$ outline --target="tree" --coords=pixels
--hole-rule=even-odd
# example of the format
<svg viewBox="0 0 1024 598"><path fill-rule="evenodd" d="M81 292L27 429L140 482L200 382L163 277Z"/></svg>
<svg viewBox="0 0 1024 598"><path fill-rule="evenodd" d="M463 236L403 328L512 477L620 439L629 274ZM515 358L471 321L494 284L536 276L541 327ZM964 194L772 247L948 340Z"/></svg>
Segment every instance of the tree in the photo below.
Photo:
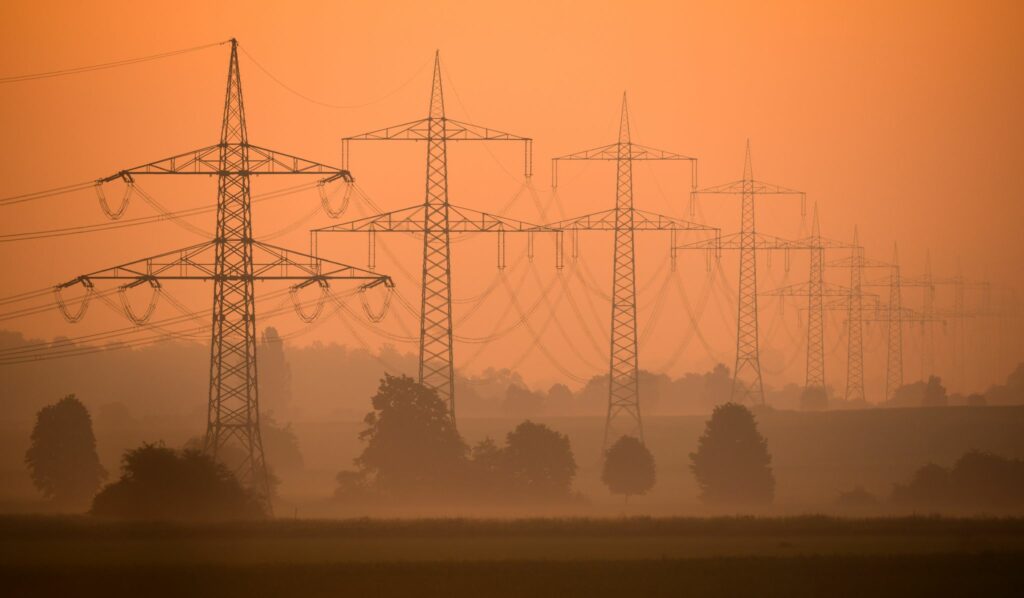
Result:
<svg viewBox="0 0 1024 598"><path fill-rule="evenodd" d="M691 469L701 490L701 499L707 503L728 504L766 504L773 501L775 482L766 440L759 433L754 416L748 408L735 403L726 403L715 408L698 443L697 451L690 454Z"/></svg>
<svg viewBox="0 0 1024 598"><path fill-rule="evenodd" d="M652 454L638 438L624 435L606 451L602 475L602 480L609 489L611 493L624 495L624 499L627 504L630 495L643 495L654 486L656 479L655 462Z"/></svg>
<svg viewBox="0 0 1024 598"><path fill-rule="evenodd" d="M800 406L802 410L807 411L824 410L828 408L828 397L825 388L818 386L811 386L805 388L802 392L800 398Z"/></svg>
<svg viewBox="0 0 1024 598"><path fill-rule="evenodd" d="M366 427L359 436L367 445L354 463L374 479L378 489L395 496L410 497L450 492L453 483L464 475L468 449L455 427L445 402L440 399L435 391L406 376L392 376L385 374L376 393L371 399L374 410L364 417Z"/></svg>
<svg viewBox="0 0 1024 598"><path fill-rule="evenodd" d="M31 435L31 444L25 456L25 461L34 485L47 497L59 502L72 504L85 501L91 498L107 475L98 458L90 414L83 404L72 393L51 406L46 406L38 412L35 425Z"/></svg>
<svg viewBox="0 0 1024 598"><path fill-rule="evenodd" d="M506 436L506 446L503 451L503 463L508 481L515 493L523 497L545 499L569 496L573 478L577 468L571 449L568 437L543 425L526 420Z"/></svg>
<svg viewBox="0 0 1024 598"><path fill-rule="evenodd" d="M275 327L267 327L262 334L258 351L259 383L259 394L262 410L268 413L273 412L283 417L287 416L290 407L292 395L291 379L291 370L285 356L283 341Z"/></svg>
<svg viewBox="0 0 1024 598"><path fill-rule="evenodd" d="M237 479L227 468L204 453L194 449L178 451L154 444L145 444L138 448L127 451L123 457L121 478L117 482L107 485L94 499L91 512L96 516L136 520L179 520L200 521L255 518L264 515L263 510L252 492L243 488Z"/></svg>
<svg viewBox="0 0 1024 598"><path fill-rule="evenodd" d="M504 399L502 402L502 409L506 415L513 417L524 417L534 415L539 415L544 409L544 397L539 393L530 390L517 384L510 384L506 390Z"/></svg>
<svg viewBox="0 0 1024 598"><path fill-rule="evenodd" d="M922 399L922 406L929 407L943 407L948 405L948 400L946 388L941 384L941 379L935 376L929 376Z"/></svg>

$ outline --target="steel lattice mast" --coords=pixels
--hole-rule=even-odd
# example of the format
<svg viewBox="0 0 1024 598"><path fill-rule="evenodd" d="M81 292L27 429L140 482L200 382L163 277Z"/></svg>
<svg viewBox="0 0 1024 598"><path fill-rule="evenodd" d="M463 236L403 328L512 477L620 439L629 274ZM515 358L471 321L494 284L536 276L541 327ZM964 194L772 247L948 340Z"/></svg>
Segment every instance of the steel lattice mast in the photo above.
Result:
<svg viewBox="0 0 1024 598"><path fill-rule="evenodd" d="M757 248L793 250L806 250L810 253L808 281L802 284L796 284L765 292L758 293L762 296L789 297L806 297L808 313L805 380L805 388L825 390L824 339L824 326L825 297L848 297L850 289L835 285L827 284L824 280L825 252L829 250L852 249L856 245L827 238L821 235L817 204L814 205L811 236L791 242L759 234Z"/></svg>
<svg viewBox="0 0 1024 598"><path fill-rule="evenodd" d="M616 204L614 210L569 219L547 225L562 232L569 231L574 235L573 249L575 258L578 245L574 239L579 231L600 230L613 232L615 242L612 280L609 367L609 396L604 439L605 447L619 432L618 419L627 420L623 432L644 439L640 401L635 269L634 232L639 231L661 230L671 232L673 247L676 232L694 230L718 233L718 229L670 217L635 210L633 198L632 162L636 160L677 160L690 162L694 185L696 185L696 158L634 144L631 140L627 99L623 93L617 142L612 144L552 159L552 188L557 187L557 166L559 161L603 160L616 162ZM674 267L675 249L670 247Z"/></svg>
<svg viewBox="0 0 1024 598"><path fill-rule="evenodd" d="M133 186L135 176L149 174L218 176L215 239L206 242L87 274L58 286L58 302L60 289L80 284L91 290L95 280L127 280L121 290L149 283L156 291L163 280L211 280L214 285L206 450L216 458L223 458L228 444L240 448L240 462L229 463L243 483L254 487L269 508L269 484L260 431L256 349L254 281L295 281L299 287L315 283L326 289L329 280L363 280L365 287L391 283L390 277L256 241L252 233L250 179L252 175L304 174L322 176L324 181L353 179L348 171L249 144L238 61L238 43L232 40L220 142L214 145L121 171L98 181L97 186L119 178Z"/></svg>
<svg viewBox="0 0 1024 598"><path fill-rule="evenodd" d="M508 232L533 232L547 230L542 227L470 209L457 207L449 203L447 173L447 142L452 141L520 141L525 145L524 173L526 180L532 176L532 139L447 118L445 110L440 59L438 51L435 56L428 118L345 138L342 142L344 167L348 167L349 143L355 140L369 141L382 140L426 141L427 151L425 201L419 205L314 231L315 235L321 232L369 232L372 244L375 232L420 232L424 235L423 246L419 373L420 382L435 391L449 406L451 418L455 419L455 397L451 295L450 232L497 232L499 236L499 250L503 248L503 233Z"/></svg>
<svg viewBox="0 0 1024 598"><path fill-rule="evenodd" d="M844 397L846 401L866 402L864 383L863 326L862 268L864 256L863 249L859 245L857 228L855 226L852 253L850 263L850 293L848 298L847 315L848 340L847 347L847 377Z"/></svg>
<svg viewBox="0 0 1024 598"><path fill-rule="evenodd" d="M728 194L741 196L741 227L739 235L739 270L736 356L731 397L733 402L765 404L759 356L759 344L757 286L757 263L758 235L756 229L755 201L759 194L800 195L803 209L805 193L777 185L760 182L753 178L750 145L747 141L743 173L743 178L739 181L695 191L694 196L701 194Z"/></svg>
<svg viewBox="0 0 1024 598"><path fill-rule="evenodd" d="M898 252L898 248L894 242L892 265L890 272L888 314L886 393L886 400L892 400L896 390L903 386L904 377L903 364L903 317L901 279Z"/></svg>

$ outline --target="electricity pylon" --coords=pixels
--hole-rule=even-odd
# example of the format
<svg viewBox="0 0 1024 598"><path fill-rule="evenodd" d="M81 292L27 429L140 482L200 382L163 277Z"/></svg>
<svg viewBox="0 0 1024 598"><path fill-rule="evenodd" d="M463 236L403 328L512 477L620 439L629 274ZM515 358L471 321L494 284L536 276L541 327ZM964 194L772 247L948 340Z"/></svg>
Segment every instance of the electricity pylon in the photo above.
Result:
<svg viewBox="0 0 1024 598"><path fill-rule="evenodd" d="M120 290L148 284L156 291L163 280L197 280L214 282L207 428L204 447L210 455L223 460L226 446L233 445L241 449L240 462L229 463L244 484L251 485L269 508L270 491L260 430L256 351L257 347L254 281L297 281L297 287L315 283L325 288L329 280L365 280L364 287L392 284L389 277L336 262L259 242L253 238L250 187L252 175L316 175L328 180L353 180L348 171L249 144L238 61L238 43L232 38L220 143L124 170L98 181L99 185L119 178L131 185L138 175L194 175L217 176L218 184L215 238L210 241L86 274L56 287L60 305L59 290L79 284L90 290L96 280L126 280Z"/></svg>
<svg viewBox="0 0 1024 598"><path fill-rule="evenodd" d="M809 281L761 293L760 296L791 297L806 297L808 302L807 346L805 377L805 389L817 388L825 391L824 336L824 297L848 297L850 292L848 288L837 285L827 284L824 279L825 250L853 249L855 244L832 240L821 235L817 203L813 210L812 231L809 237L789 242L787 249L806 250L810 253Z"/></svg>
<svg viewBox="0 0 1024 598"><path fill-rule="evenodd" d="M866 320L864 316L863 268L877 268L892 269L891 263L866 258L863 247L859 243L859 233L855 225L851 253L849 257L825 263L826 267L842 267L850 269L850 284L848 288L849 293L842 304L825 306L830 309L841 309L847 312L848 343L847 350L847 378L844 396L844 401L863 403L867 402L864 380L863 324Z"/></svg>
<svg viewBox="0 0 1024 598"><path fill-rule="evenodd" d="M569 231L573 236L573 257L577 256L576 234L580 231L613 231L615 240L613 266L609 374L609 397L604 440L605 447L620 432L616 420L621 417L629 421L622 431L644 440L640 404L635 269L634 233L638 231L671 231L673 246L677 231L697 230L717 233L718 229L674 218L635 209L633 199L632 162L641 160L690 161L694 186L696 182L696 158L635 144L631 141L626 93L623 93L618 138L615 143L554 158L552 162L552 187L557 188L557 166L559 161L603 160L617 162L616 204L614 209L564 220L546 225L561 232L556 246L561 254L562 232ZM674 262L675 250L669 249Z"/></svg>
<svg viewBox="0 0 1024 598"><path fill-rule="evenodd" d="M753 178L750 145L747 141L742 180L693 191L692 197L704 194L725 194L741 196L741 228L738 237L738 248L740 252L736 356L731 397L733 402L765 404L759 356L759 346L756 255L759 245L774 248L772 241L759 240L755 220L755 202L758 195L796 195L800 197L803 210L805 196L803 192L777 185L761 182Z"/></svg>
<svg viewBox="0 0 1024 598"><path fill-rule="evenodd" d="M904 384L903 329L905 324L915 322L921 324L937 321L935 315L904 308L902 304L902 289L904 285L899 262L898 247L894 242L892 262L887 263L876 263L872 265L889 269L889 274L886 279L862 282L863 287L883 286L888 288L889 295L888 302L884 309L880 305L876 307L874 314L862 319L866 321L887 323L886 382L885 399L890 402L894 397L896 392Z"/></svg>
<svg viewBox="0 0 1024 598"><path fill-rule="evenodd" d="M934 373L934 340L932 332L934 324L953 320L955 326L954 353L954 367L962 367L963 362L956 357L965 355L964 342L965 332L963 324L966 318L989 316L991 312L987 305L990 286L987 282L975 282L966 280L960 273L950 277L935 277L932 272L930 254L926 258L926 266L924 275L909 277L891 274L887 279L865 283L865 286L887 286L890 290L890 305L902 298L897 292L897 288L919 287L924 289L923 306L921 313L912 316L912 320L921 324L924 341L922 349L922 357L923 377ZM935 288L942 285L951 286L953 290L953 307L949 309L936 309L935 304ZM983 291L983 307L976 309L965 309L965 292L968 288ZM890 328L890 345L896 346L898 326L894 326L892 320L885 319ZM964 379L962 370L957 368L957 383L962 384ZM898 366L893 359L893 368ZM894 262L894 269L899 267Z"/></svg>
<svg viewBox="0 0 1024 598"><path fill-rule="evenodd" d="M537 232L545 229L536 225L451 205L448 198L447 163L447 141L520 141L525 145L524 174L528 180L532 174L532 139L446 118L439 52L435 54L429 111L427 118L344 138L342 142L343 166L347 167L350 141L375 141L390 140L427 142L426 195L422 204L316 230L315 234L326 232L368 232L372 244L376 232L414 232L423 234L423 251L419 367L419 381L436 392L448 404L451 417L455 420L455 397L451 295L450 232L497 232L499 237L499 264L503 264L504 232Z"/></svg>

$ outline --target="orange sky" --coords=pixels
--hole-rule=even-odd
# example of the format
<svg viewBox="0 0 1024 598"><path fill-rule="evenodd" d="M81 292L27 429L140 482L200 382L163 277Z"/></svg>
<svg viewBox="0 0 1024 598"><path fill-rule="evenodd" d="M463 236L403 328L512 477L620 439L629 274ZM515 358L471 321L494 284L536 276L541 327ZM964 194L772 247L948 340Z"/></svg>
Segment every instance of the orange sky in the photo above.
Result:
<svg viewBox="0 0 1024 598"><path fill-rule="evenodd" d="M907 276L920 273L929 249L936 276L953 275L958 257L967 276L1020 287L1022 158L1024 42L1018 34L1024 11L1017 2L805 2L525 2L173 3L5 3L0 10L0 77L142 56L236 37L251 55L290 87L323 102L360 107L331 109L301 99L270 79L243 54L241 64L251 142L325 162L339 162L339 137L426 116L432 51L442 50L449 116L535 138L535 184L546 202L551 156L614 142L621 91L629 91L634 141L699 157L702 185L739 178L744 140L752 139L756 177L804 190L821 206L823 233L846 239L857 222L870 257L887 259L896 240ZM222 47L139 65L40 81L0 85L0 179L4 196L80 182L217 141L228 50ZM198 241L170 223L94 235L0 244L4 296L45 286L97 269ZM495 212L520 188L520 147L472 144L450 150L451 202ZM361 186L386 210L422 202L424 146L408 144L354 146L351 167ZM101 222L103 217L90 192L4 209L0 234ZM564 165L558 199L566 215L613 207L615 169L608 164ZM674 164L636 165L636 205L645 209L684 217L690 171ZM477 294L494 280L494 239L470 239L455 248L455 299ZM599 346L569 349L553 326L543 336L576 377L600 374L608 308L603 298L591 296L596 314L587 326ZM762 329L781 336L766 340L766 382L775 386L803 378L803 360L770 321L778 311L762 304ZM72 328L55 314L5 322L3 327L38 336L76 335L125 325L98 307L85 322ZM654 368L670 359L686 323L674 298L642 348L641 366ZM642 327L649 321L668 239L655 236L637 244ZM202 181L141 181L144 187L171 209L212 204L215 187ZM254 217L257 234L271 233L316 207L317 197L312 193L257 205ZM757 222L764 232L796 236L802 225L797 201L784 199L762 203ZM469 368L504 365L530 347L531 336L522 329L489 346ZM731 313L708 310L702 329L716 354L732 366ZM610 280L610 236L594 233L583 240L586 263L600 283ZM733 231L738 223L738 201L707 199L700 204L706 222ZM509 302L498 295L466 324L465 336L486 336ZM694 341L669 369L673 374L709 366L712 358ZM363 266L366 249L362 238L325 247L329 257ZM564 377L536 352L519 366L532 381L547 382ZM305 229L331 223L321 214L273 242L302 249L309 245ZM338 321L332 321L295 341L330 340L354 344ZM416 244L400 239L388 245L409 273L419 272ZM682 264L694 302L705 284L702 255ZM565 301L558 312L568 337L584 338L583 326ZM208 304L209 288L169 290L197 310ZM975 387L1005 373L1015 354L973 374ZM508 213L514 218L542 220L532 200L524 195ZM551 280L551 247L538 244L537 281ZM829 356L829 383L842 388L844 351ZM869 379L884 374L884 356L879 348L869 355ZM786 281L779 263L762 277L762 288ZM826 346L839 346L842 317L836 315ZM806 276L805 258L795 257L789 283ZM150 207L136 201L125 217L152 215ZM382 254L379 269L409 283ZM287 331L301 328L293 316L272 323ZM575 300L587 314L587 290L575 287ZM478 347L458 346L457 367ZM524 305L537 298L536 285L522 290ZM725 258L726 278L735 284L734 260ZM915 360L907 357L907 380L919 375ZM920 293L908 290L904 303L915 307ZM255 193L279 184L257 180ZM800 335L795 315L789 316L791 334ZM842 284L846 273L837 270L829 279ZM951 301L948 291L939 290L942 307ZM371 345L382 340L360 327ZM193 221L212 229L212 216ZM535 328L548 320L541 309Z"/></svg>

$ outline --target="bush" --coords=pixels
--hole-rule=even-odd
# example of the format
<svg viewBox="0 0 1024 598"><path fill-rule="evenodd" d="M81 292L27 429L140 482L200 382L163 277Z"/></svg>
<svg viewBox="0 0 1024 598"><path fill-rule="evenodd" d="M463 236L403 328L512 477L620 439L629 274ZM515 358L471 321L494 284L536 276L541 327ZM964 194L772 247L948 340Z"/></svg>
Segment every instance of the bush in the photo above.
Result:
<svg viewBox="0 0 1024 598"><path fill-rule="evenodd" d="M906 506L941 510L950 508L989 509L1019 509L1024 507L1024 461L1004 458L987 452L970 451L959 458L951 469L934 464L928 464L916 471L909 483L895 486L891 498L894 503Z"/></svg>
<svg viewBox="0 0 1024 598"><path fill-rule="evenodd" d="M135 520L152 520L201 521L256 518L264 515L263 509L252 492L243 488L235 476L225 467L200 451L189 449L178 451L153 444L145 444L140 447L126 452L123 458L121 479L107 486L94 498L91 513L96 516Z"/></svg>

